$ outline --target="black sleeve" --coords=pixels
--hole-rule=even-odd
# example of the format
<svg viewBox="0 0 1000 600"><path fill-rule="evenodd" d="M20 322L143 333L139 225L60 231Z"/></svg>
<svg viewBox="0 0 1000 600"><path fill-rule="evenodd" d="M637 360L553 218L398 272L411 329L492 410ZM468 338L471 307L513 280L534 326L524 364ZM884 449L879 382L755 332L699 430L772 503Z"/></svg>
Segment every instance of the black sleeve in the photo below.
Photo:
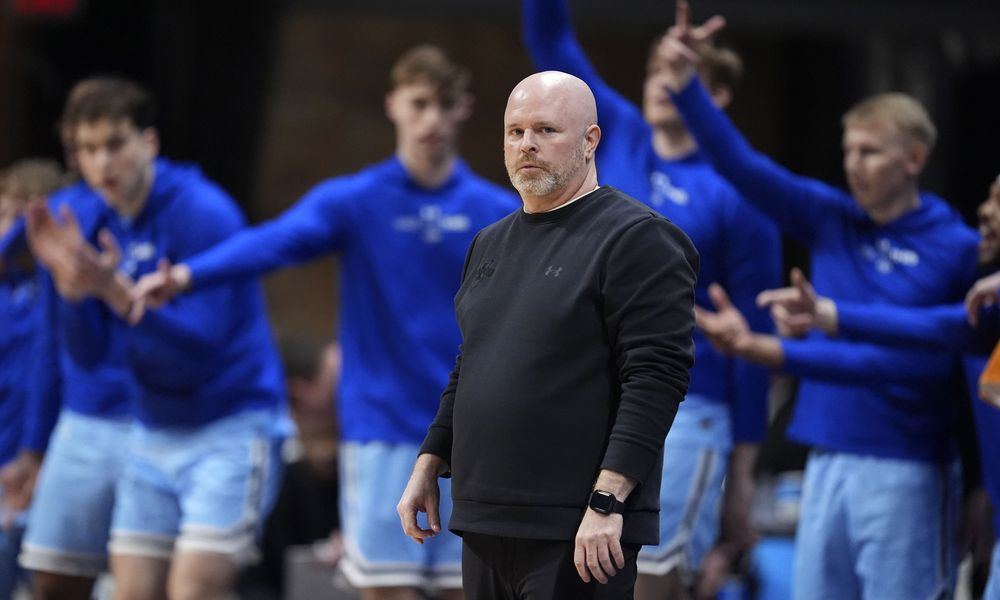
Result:
<svg viewBox="0 0 1000 600"><path fill-rule="evenodd" d="M700 259L689 239L674 225L662 218L650 218L640 221L626 230L609 252L601 286L604 303L604 316L609 340L615 353L621 388L620 404L601 468L616 471L642 483L656 462L679 405L687 392L693 360L694 288Z"/></svg>
<svg viewBox="0 0 1000 600"><path fill-rule="evenodd" d="M428 453L441 457L446 463L451 464L451 457L453 436L452 421L454 401L461 369L462 354L460 346L454 367L450 374L448 382L441 396L438 411L419 450L418 454ZM462 282L464 282L480 232L473 239L468 250L462 270ZM449 472L444 476L450 476Z"/></svg>

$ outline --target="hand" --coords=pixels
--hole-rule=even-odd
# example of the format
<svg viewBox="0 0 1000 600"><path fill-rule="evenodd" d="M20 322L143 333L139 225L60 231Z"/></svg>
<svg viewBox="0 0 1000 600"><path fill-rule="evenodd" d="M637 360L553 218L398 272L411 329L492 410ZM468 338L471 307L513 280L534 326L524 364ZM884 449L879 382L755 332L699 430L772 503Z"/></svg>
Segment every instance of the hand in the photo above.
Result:
<svg viewBox="0 0 1000 600"><path fill-rule="evenodd" d="M968 321L974 327L978 325L979 313L983 307L995 304L998 299L998 289L1000 289L1000 272L998 272L978 280L967 293L965 300L965 305Z"/></svg>
<svg viewBox="0 0 1000 600"><path fill-rule="evenodd" d="M418 457L409 481L397 506L397 510L404 533L418 543L423 544L425 540L438 534L441 530L439 510L440 502L440 489L436 479L447 470L447 466L440 457L429 454L423 454ZM417 515L421 512L426 513L429 528L425 529L420 527L417 521Z"/></svg>
<svg viewBox="0 0 1000 600"><path fill-rule="evenodd" d="M678 92L686 87L695 74L701 62L699 52L700 48L711 43L715 35L725 27L725 19L717 14L700 26L690 27L690 9L686 0L678 0L676 7L675 23L657 45L657 56L666 67L664 83L672 92Z"/></svg>
<svg viewBox="0 0 1000 600"><path fill-rule="evenodd" d="M60 205L61 222L56 220L43 202L33 202L26 211L28 244L36 258L45 265L52 275L54 283L61 296L73 302L90 296L103 297L114 283L116 270L121 257L121 252L115 239L107 230L102 230L99 235L100 252L85 240L74 214L68 205Z"/></svg>
<svg viewBox="0 0 1000 600"><path fill-rule="evenodd" d="M191 272L188 266L184 264L171 265L168 259L164 258L159 261L156 272L144 275L134 286L131 293L132 307L128 319L130 323L134 325L140 322L147 309L158 309L178 295L188 290L191 285Z"/></svg>
<svg viewBox="0 0 1000 600"><path fill-rule="evenodd" d="M575 538L574 561L578 574L585 583L589 583L592 578L605 585L613 575L626 564L620 542L623 526L623 516L615 513L601 514L587 507Z"/></svg>
<svg viewBox="0 0 1000 600"><path fill-rule="evenodd" d="M724 545L717 545L708 551L703 559L700 567L694 595L698 600L715 600L726 582L729 576L733 571L733 552L731 548Z"/></svg>
<svg viewBox="0 0 1000 600"><path fill-rule="evenodd" d="M75 277L75 254L82 246L86 245L71 209L66 204L60 207L62 223L56 221L44 202L33 202L25 209L26 231L29 245L33 254L52 274L54 283L61 296L71 301L82 299L82 295L73 284Z"/></svg>
<svg viewBox="0 0 1000 600"><path fill-rule="evenodd" d="M720 352L727 355L738 355L747 348L751 341L752 333L745 318L731 302L725 291L720 285L714 283L709 286L709 296L718 312L713 312L695 305L695 311L696 323L712 345Z"/></svg>
<svg viewBox="0 0 1000 600"><path fill-rule="evenodd" d="M799 268L794 268L791 272L790 280L792 285L788 287L762 291L757 297L757 306L762 308L770 307L772 318L776 325L779 335L790 337L804 337L815 327L820 327L819 308L821 301L832 302L827 299L818 297L813 287Z"/></svg>
<svg viewBox="0 0 1000 600"><path fill-rule="evenodd" d="M4 508L5 522L0 523L5 530L13 523L8 522L17 513L25 510L29 507L43 458L38 452L24 450L20 452L17 457L0 468L0 484L3 488L2 504Z"/></svg>

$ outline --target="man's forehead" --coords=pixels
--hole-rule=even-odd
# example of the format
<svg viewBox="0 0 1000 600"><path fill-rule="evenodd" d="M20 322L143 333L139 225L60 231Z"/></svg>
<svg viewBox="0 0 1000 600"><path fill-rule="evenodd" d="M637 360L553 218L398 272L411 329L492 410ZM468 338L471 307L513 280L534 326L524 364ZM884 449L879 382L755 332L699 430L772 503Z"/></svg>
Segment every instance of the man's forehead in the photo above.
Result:
<svg viewBox="0 0 1000 600"><path fill-rule="evenodd" d="M86 138L86 139L108 137L115 135L125 135L138 134L139 131L129 118L122 118L114 119L105 117L97 119L79 122L75 128L75 135L77 139Z"/></svg>
<svg viewBox="0 0 1000 600"><path fill-rule="evenodd" d="M445 102L452 102L456 99L456 95L452 91L433 84L429 81L417 80L412 82L399 85L393 89L393 93L403 95L414 97L421 97L436 101Z"/></svg>
<svg viewBox="0 0 1000 600"><path fill-rule="evenodd" d="M881 119L868 119L863 121L851 122L845 126L843 137L845 143L854 142L864 142L901 144L911 141L891 120Z"/></svg>

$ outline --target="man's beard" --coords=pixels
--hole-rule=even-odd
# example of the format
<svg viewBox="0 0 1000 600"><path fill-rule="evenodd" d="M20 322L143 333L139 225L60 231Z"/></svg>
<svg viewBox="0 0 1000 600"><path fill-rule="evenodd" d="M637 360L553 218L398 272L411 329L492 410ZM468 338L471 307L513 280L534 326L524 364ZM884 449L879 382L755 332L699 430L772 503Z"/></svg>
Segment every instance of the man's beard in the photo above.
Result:
<svg viewBox="0 0 1000 600"><path fill-rule="evenodd" d="M517 169L510 177L511 183L520 194L532 196L544 196L549 194L558 189L565 184L565 178L551 171L543 170L536 174L530 175Z"/></svg>
<svg viewBox="0 0 1000 600"><path fill-rule="evenodd" d="M515 166L514 170L509 172L510 182L521 195L538 196L545 196L563 188L571 177L585 162L583 147L577 147L573 154L572 159L565 165L565 169L557 170L549 163L542 163L538 161L525 161L539 166L540 172L530 175L520 170Z"/></svg>

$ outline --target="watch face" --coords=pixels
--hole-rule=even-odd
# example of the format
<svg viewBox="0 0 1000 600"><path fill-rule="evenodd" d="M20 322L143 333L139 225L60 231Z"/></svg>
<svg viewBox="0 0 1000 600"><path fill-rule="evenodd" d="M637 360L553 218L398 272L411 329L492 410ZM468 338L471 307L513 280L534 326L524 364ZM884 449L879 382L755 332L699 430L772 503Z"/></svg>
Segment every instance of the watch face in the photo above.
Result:
<svg viewBox="0 0 1000 600"><path fill-rule="evenodd" d="M589 504L590 508L600 513L610 513L614 503L614 498L610 493L602 491L596 490L591 495Z"/></svg>

